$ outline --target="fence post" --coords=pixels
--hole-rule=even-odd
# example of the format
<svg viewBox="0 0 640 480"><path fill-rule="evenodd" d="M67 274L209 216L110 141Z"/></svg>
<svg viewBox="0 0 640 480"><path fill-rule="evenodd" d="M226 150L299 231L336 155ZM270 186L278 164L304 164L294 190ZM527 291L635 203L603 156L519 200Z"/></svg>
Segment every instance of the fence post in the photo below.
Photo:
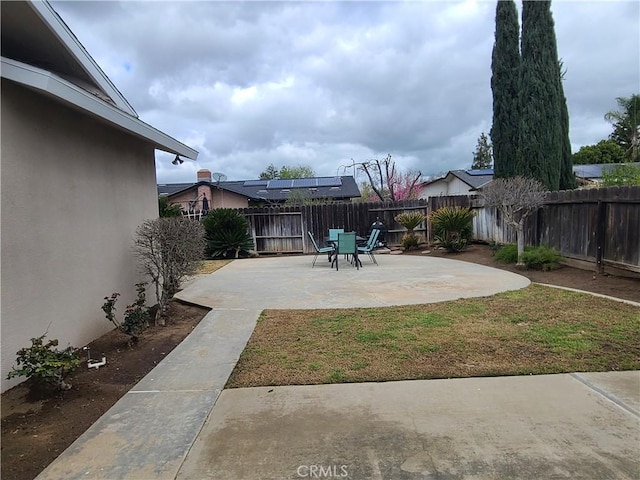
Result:
<svg viewBox="0 0 640 480"><path fill-rule="evenodd" d="M603 259L605 246L606 232L606 216L607 204L601 200L598 200L596 222L596 262L597 272L600 274L604 273L604 268Z"/></svg>

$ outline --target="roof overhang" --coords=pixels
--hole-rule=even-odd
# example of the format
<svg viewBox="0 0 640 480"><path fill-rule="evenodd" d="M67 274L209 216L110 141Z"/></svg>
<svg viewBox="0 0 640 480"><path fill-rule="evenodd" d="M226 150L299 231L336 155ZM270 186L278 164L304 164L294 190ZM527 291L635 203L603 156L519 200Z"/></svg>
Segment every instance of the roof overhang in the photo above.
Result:
<svg viewBox="0 0 640 480"><path fill-rule="evenodd" d="M68 104L72 107L83 111L111 125L150 143L157 149L191 159L197 159L198 152L131 115L115 107L68 81L48 71L17 61L1 57L1 73L2 77L12 81Z"/></svg>

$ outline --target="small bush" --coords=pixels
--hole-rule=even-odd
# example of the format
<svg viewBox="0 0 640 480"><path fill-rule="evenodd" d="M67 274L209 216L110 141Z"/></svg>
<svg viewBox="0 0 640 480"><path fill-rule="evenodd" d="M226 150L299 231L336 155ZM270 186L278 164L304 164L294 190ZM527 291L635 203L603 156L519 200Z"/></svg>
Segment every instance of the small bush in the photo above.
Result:
<svg viewBox="0 0 640 480"><path fill-rule="evenodd" d="M126 307L124 315L124 319L122 323L118 321L115 315L115 305L120 294L115 292L109 297L104 297L105 302L102 307L107 319L121 332L131 337L131 343L137 343L139 335L149 326L148 322L150 315L149 310L146 306L145 283L138 283L136 286L137 295L136 302Z"/></svg>
<svg viewBox="0 0 640 480"><path fill-rule="evenodd" d="M238 258L242 255L248 255L249 251L254 249L254 245L253 240L249 232L249 224L245 217L235 210L222 208L210 211L203 219L202 222L206 232L207 254L213 258Z"/></svg>
<svg viewBox="0 0 640 480"><path fill-rule="evenodd" d="M183 279L188 276L195 274L199 267L204 254L205 244L205 231L200 222L184 217L160 218L143 222L136 231L136 236L134 242L134 252L140 263L142 272L148 276L155 288L155 294L158 307L155 317L156 324L165 325L164 315L169 300L178 290Z"/></svg>
<svg viewBox="0 0 640 480"><path fill-rule="evenodd" d="M489 243L489 247L491 251L493 256L495 256L497 252L498 251L502 248L503 248L505 244L493 241L490 241Z"/></svg>
<svg viewBox="0 0 640 480"><path fill-rule="evenodd" d="M158 198L159 212L159 217L163 218L172 217L181 217L182 213L180 205L176 204L169 204L167 196L161 196Z"/></svg>
<svg viewBox="0 0 640 480"><path fill-rule="evenodd" d="M559 268L562 256L554 250L545 246L534 247L528 246L523 251L522 260L527 269L536 269L546 271ZM517 248L517 244L506 244L496 252L495 256L496 260L502 263L517 263L518 259Z"/></svg>
<svg viewBox="0 0 640 480"><path fill-rule="evenodd" d="M413 233L414 232L410 232L405 234L402 238L401 245L405 250L417 249L420 243L420 239L417 234Z"/></svg>
<svg viewBox="0 0 640 480"><path fill-rule="evenodd" d="M8 379L19 376L24 376L34 380L39 384L46 384L60 390L69 390L72 386L64 381L65 377L80 365L79 353L77 349L70 346L61 351L57 349L58 343L57 339L50 340L45 344L46 333L39 337L31 339L32 346L19 349L16 362L20 368L13 367L12 371L8 373Z"/></svg>
<svg viewBox="0 0 640 480"><path fill-rule="evenodd" d="M527 269L536 269L546 271L556 269L560 267L560 262L563 258L559 253L552 249L545 246L540 246L536 248L525 249L522 256L522 260Z"/></svg>
<svg viewBox="0 0 640 480"><path fill-rule="evenodd" d="M395 221L411 232L421 224L426 219L425 215L420 212L412 212L408 213L407 212L399 214L395 217Z"/></svg>
<svg viewBox="0 0 640 480"><path fill-rule="evenodd" d="M458 252L465 248L473 236L473 229L472 220L475 214L470 208L452 207L443 207L430 214L429 218L433 226L435 244L443 247L450 252Z"/></svg>
<svg viewBox="0 0 640 480"><path fill-rule="evenodd" d="M496 260L502 263L517 263L518 258L517 245L515 244L507 244L502 246L495 252L494 256Z"/></svg>

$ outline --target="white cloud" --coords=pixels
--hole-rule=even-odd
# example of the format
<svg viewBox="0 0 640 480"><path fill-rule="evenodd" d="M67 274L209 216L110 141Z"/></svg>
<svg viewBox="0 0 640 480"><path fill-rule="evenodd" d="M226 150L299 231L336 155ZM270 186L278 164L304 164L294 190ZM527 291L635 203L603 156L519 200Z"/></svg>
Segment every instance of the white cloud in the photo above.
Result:
<svg viewBox="0 0 640 480"><path fill-rule="evenodd" d="M319 175L335 175L340 166L392 154L402 168L419 168L426 175L469 166L478 136L490 130L492 110L490 70L494 30L495 2L469 0L412 2L51 2L64 20L145 121L200 151L198 163L171 166L171 155L157 154L157 177L161 183L192 181L199 167L222 172L232 179L255 178L267 166L310 164ZM552 3L560 56L567 70L564 86L571 118L571 136L574 149L601 140L611 131L603 114L616 107L615 98L640 91L640 2L556 1Z"/></svg>

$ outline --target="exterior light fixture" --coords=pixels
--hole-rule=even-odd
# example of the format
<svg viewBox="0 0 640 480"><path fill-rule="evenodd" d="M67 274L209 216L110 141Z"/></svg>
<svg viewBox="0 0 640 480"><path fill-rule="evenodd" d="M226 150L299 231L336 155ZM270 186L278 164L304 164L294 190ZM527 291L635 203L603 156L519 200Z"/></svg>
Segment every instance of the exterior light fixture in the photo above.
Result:
<svg viewBox="0 0 640 480"><path fill-rule="evenodd" d="M176 155L175 159L172 162L173 165L178 165L183 163L185 161L178 156L180 155Z"/></svg>

